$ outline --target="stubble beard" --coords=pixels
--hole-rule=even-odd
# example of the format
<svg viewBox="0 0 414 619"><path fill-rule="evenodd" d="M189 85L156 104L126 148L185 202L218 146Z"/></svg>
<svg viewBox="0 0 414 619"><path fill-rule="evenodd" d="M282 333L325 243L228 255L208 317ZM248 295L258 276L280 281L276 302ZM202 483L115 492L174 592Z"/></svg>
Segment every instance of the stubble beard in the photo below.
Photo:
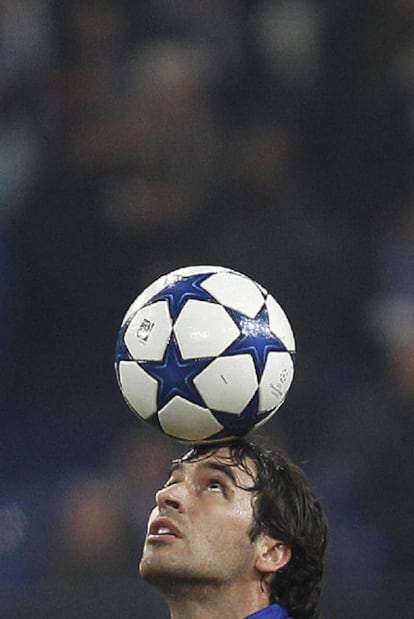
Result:
<svg viewBox="0 0 414 619"><path fill-rule="evenodd" d="M175 598L179 596L187 596L196 590L200 593L204 589L209 590L213 587L219 586L220 582L216 575L210 575L204 571L201 573L195 569L191 569L191 565L169 564L161 559L154 560L143 555L139 564L139 573L141 578L159 590L166 598Z"/></svg>

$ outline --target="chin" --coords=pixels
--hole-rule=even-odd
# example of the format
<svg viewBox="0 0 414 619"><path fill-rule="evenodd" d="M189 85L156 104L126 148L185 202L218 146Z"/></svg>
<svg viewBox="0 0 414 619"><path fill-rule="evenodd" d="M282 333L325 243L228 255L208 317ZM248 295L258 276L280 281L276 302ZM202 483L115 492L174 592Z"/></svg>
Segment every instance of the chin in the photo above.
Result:
<svg viewBox="0 0 414 619"><path fill-rule="evenodd" d="M173 577L176 570L172 566L168 566L165 560L157 557L143 555L138 567L140 576L149 583L156 584L165 581L167 581Z"/></svg>
<svg viewBox="0 0 414 619"><path fill-rule="evenodd" d="M178 579L174 570L168 569L164 566L154 565L146 561L141 561L139 565L139 572L142 579L157 589L167 597L174 597L177 592L177 586L181 579Z"/></svg>

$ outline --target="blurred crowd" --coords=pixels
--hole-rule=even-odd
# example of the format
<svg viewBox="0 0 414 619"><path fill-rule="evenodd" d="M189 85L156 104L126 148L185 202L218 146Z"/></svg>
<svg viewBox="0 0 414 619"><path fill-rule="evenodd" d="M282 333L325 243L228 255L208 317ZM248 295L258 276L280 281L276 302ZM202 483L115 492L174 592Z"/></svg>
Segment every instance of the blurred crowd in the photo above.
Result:
<svg viewBox="0 0 414 619"><path fill-rule="evenodd" d="M347 1L309 0L176 0L72 0L3 0L0 9L0 616L4 619L90 619L166 617L159 594L140 582L136 570L146 519L170 459L185 448L145 427L129 412L118 390L112 365L115 339L123 313L138 292L158 276L182 265L217 264L238 269L262 283L282 303L293 325L298 347L297 373L288 399L265 431L305 469L326 508L332 528L322 605L326 619L385 617L411 619L414 615L413 400L414 396L414 4L406 0Z"/></svg>

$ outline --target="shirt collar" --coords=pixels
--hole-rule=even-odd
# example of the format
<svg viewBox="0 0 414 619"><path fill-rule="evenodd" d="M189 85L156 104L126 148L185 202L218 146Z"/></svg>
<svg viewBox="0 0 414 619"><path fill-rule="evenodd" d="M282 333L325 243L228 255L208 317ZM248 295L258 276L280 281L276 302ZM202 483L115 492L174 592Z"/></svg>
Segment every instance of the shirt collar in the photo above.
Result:
<svg viewBox="0 0 414 619"><path fill-rule="evenodd" d="M259 611L249 615L244 619L290 619L285 609L283 609L279 604L273 604Z"/></svg>

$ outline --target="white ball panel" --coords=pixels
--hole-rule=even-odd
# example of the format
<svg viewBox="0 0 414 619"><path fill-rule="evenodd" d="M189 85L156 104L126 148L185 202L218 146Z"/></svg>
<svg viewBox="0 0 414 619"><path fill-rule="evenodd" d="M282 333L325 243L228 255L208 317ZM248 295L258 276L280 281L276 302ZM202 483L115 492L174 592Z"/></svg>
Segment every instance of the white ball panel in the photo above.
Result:
<svg viewBox="0 0 414 619"><path fill-rule="evenodd" d="M179 396L174 396L158 413L159 422L163 430L168 434L181 440L194 441L201 441L222 430L223 428L208 409L199 406Z"/></svg>
<svg viewBox="0 0 414 619"><path fill-rule="evenodd" d="M160 301L144 307L137 311L127 328L124 338L125 343L132 357L137 360L152 360L156 361L162 359L172 331L172 324L167 301Z"/></svg>
<svg viewBox="0 0 414 619"><path fill-rule="evenodd" d="M294 372L294 368L290 354L286 352L270 352L268 356L259 386L259 402L258 409L260 413L272 410L277 410L281 405L285 399L293 379Z"/></svg>
<svg viewBox="0 0 414 619"><path fill-rule="evenodd" d="M263 295L258 286L252 280L237 273L227 271L213 275L200 285L222 304L241 313L246 315L251 318L255 317L260 310L264 303Z"/></svg>
<svg viewBox="0 0 414 619"><path fill-rule="evenodd" d="M291 351L295 351L295 342L293 332L286 314L277 301L269 294L266 301L267 310L268 309L270 329L283 343L287 350Z"/></svg>
<svg viewBox="0 0 414 619"><path fill-rule="evenodd" d="M234 356L217 358L210 364L194 379L194 383L203 399L210 408L230 413L239 414L244 409L255 393L258 386L254 364L252 357L248 353Z"/></svg>
<svg viewBox="0 0 414 619"><path fill-rule="evenodd" d="M157 398L158 384L156 380L145 372L138 364L133 361L121 361L118 368L121 391L132 409L140 415L143 419L147 419L156 412L157 406Z"/></svg>
<svg viewBox="0 0 414 619"><path fill-rule="evenodd" d="M174 330L180 351L184 359L195 358L202 358L219 355L239 336L239 329L223 306L213 303L190 299L182 309L174 325Z"/></svg>

